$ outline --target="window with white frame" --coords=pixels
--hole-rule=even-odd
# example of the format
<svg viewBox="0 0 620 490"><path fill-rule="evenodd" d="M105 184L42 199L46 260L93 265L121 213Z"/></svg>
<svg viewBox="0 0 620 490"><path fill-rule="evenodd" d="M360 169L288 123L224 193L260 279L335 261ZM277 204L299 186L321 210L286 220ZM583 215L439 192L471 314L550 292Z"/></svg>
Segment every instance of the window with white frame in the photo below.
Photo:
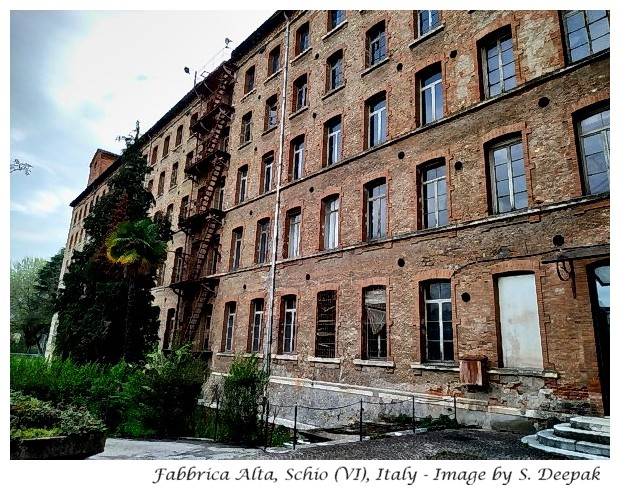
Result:
<svg viewBox="0 0 620 490"><path fill-rule="evenodd" d="M226 316L223 349L224 352L232 352L233 346L233 338L235 322L236 310L236 302L230 302L226 304Z"/></svg>
<svg viewBox="0 0 620 490"><path fill-rule="evenodd" d="M343 50L338 50L327 59L327 91L334 90L342 85L344 80L343 77Z"/></svg>
<svg viewBox="0 0 620 490"><path fill-rule="evenodd" d="M367 58L367 66L370 67L376 65L387 57L387 42L386 37L385 22L381 21L367 32L366 38Z"/></svg>
<svg viewBox="0 0 620 490"><path fill-rule="evenodd" d="M303 177L304 167L304 159L305 139L304 135L301 135L292 140L291 145L291 155L290 180L294 181L299 179Z"/></svg>
<svg viewBox="0 0 620 490"><path fill-rule="evenodd" d="M341 117L337 116L326 123L325 127L326 139L326 162L327 166L331 165L340 161L341 160L342 144L342 126Z"/></svg>
<svg viewBox="0 0 620 490"><path fill-rule="evenodd" d="M422 36L430 32L439 27L439 10L419 10L418 13L418 36Z"/></svg>
<svg viewBox="0 0 620 490"><path fill-rule="evenodd" d="M443 161L432 165L422 169L421 174L423 224L423 228L432 228L446 225L448 221L447 200L446 175L446 167Z"/></svg>
<svg viewBox="0 0 620 490"><path fill-rule="evenodd" d="M308 79L306 73L297 79L294 84L293 112L298 111L304 108L308 105L307 94L308 96Z"/></svg>
<svg viewBox="0 0 620 490"><path fill-rule="evenodd" d="M528 207L528 198L526 185L525 166L522 142L520 137L516 139L512 139L495 144L489 148L488 154L491 177L493 208L494 213L503 213Z"/></svg>
<svg viewBox="0 0 620 490"><path fill-rule="evenodd" d="M339 195L335 195L325 198L323 201L323 213L324 217L323 230L323 249L328 250L337 248L339 245Z"/></svg>
<svg viewBox="0 0 620 490"><path fill-rule="evenodd" d="M283 297L282 296L281 311L281 324L280 347L281 354L292 354L295 350L296 322L297 313L296 302L296 295L288 295Z"/></svg>
<svg viewBox="0 0 620 490"><path fill-rule="evenodd" d="M365 191L366 199L365 203L366 217L366 240L369 241L386 237L387 213L387 197L386 193L387 189L386 180L382 178L365 185Z"/></svg>
<svg viewBox="0 0 620 490"><path fill-rule="evenodd" d="M264 299L260 298L252 300L251 310L252 314L251 329L249 351L253 353L259 352L262 344L262 329L264 313Z"/></svg>
<svg viewBox="0 0 620 490"><path fill-rule="evenodd" d="M242 236L243 238L243 229L244 228L240 227L233 230L232 235L231 252L231 269L234 270L239 268L241 264Z"/></svg>
<svg viewBox="0 0 620 490"><path fill-rule="evenodd" d="M484 85L486 97L492 97L512 89L516 86L516 73L512 37L510 31L503 30L498 33L492 35L485 39L482 50L482 56L484 71Z"/></svg>
<svg viewBox="0 0 620 490"><path fill-rule="evenodd" d="M610 29L607 11L603 10L580 10L576 11L564 11L563 13L565 32L570 62L576 62L598 52L602 51L610 47Z"/></svg>
<svg viewBox="0 0 620 490"><path fill-rule="evenodd" d="M241 130L240 145L251 141L252 112L248 112L242 117L241 126Z"/></svg>
<svg viewBox="0 0 620 490"><path fill-rule="evenodd" d="M268 257L269 241L269 225L270 221L268 217L267 219L260 220L257 225L256 250L256 263L262 264L266 262Z"/></svg>
<svg viewBox="0 0 620 490"><path fill-rule="evenodd" d="M386 106L386 100L385 93L382 93L374 97L367 102L368 140L368 147L370 148L382 143L386 140L387 117Z"/></svg>
<svg viewBox="0 0 620 490"><path fill-rule="evenodd" d="M263 157L262 180L262 192L264 193L268 192L272 189L273 183L273 170L274 158L273 153L269 153Z"/></svg>
<svg viewBox="0 0 620 490"><path fill-rule="evenodd" d="M248 167L249 166L245 165L238 169L238 181L237 200L237 204L241 203L245 201L247 196L247 185L248 171Z"/></svg>
<svg viewBox="0 0 620 490"><path fill-rule="evenodd" d="M610 133L609 129L610 117L610 112L608 107L595 113L591 113L578 121L578 129L580 149L580 157L583 175L585 182L585 190L587 194L596 194L610 191Z"/></svg>
<svg viewBox="0 0 620 490"><path fill-rule="evenodd" d="M436 361L445 362L454 360L454 345L452 321L451 287L449 281L436 281L423 284L424 302L425 349L426 361Z"/></svg>
<svg viewBox="0 0 620 490"><path fill-rule="evenodd" d="M265 122L265 131L276 126L278 121L277 117L278 103L278 99L277 95L273 95L266 101Z"/></svg>
<svg viewBox="0 0 620 490"><path fill-rule="evenodd" d="M362 357L365 359L385 359L387 355L386 293L386 286L372 286L363 289L363 300Z"/></svg>
<svg viewBox="0 0 620 490"><path fill-rule="evenodd" d="M420 121L423 126L443 117L443 94L441 66L437 64L424 71L419 77L420 89Z"/></svg>
<svg viewBox="0 0 620 490"><path fill-rule="evenodd" d="M294 258L300 256L301 226L301 208L296 208L287 212L287 233L286 254L286 258Z"/></svg>

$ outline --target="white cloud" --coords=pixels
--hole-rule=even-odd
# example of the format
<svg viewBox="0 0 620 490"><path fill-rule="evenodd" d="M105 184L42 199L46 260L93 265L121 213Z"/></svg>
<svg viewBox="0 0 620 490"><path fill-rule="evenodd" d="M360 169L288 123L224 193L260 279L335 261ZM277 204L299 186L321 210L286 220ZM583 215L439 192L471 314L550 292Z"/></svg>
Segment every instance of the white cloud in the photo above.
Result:
<svg viewBox="0 0 620 490"><path fill-rule="evenodd" d="M26 132L16 128L11 127L10 134L11 142L19 142L25 140L27 136Z"/></svg>
<svg viewBox="0 0 620 490"><path fill-rule="evenodd" d="M61 187L53 190L41 190L37 191L29 198L20 202L12 202L10 207L11 211L15 211L25 214L43 216L51 214L60 209L68 209L69 204L76 195L75 191L68 188Z"/></svg>

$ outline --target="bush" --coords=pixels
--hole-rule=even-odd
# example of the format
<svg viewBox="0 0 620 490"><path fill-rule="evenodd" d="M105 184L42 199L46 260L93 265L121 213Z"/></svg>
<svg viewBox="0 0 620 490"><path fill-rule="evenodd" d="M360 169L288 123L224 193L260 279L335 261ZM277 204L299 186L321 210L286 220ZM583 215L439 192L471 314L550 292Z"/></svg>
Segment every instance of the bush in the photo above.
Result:
<svg viewBox="0 0 620 490"><path fill-rule="evenodd" d="M259 415L267 381L267 375L260 369L258 357L253 356L249 357L235 357L231 365L228 376L223 379L222 425L228 441L248 446L256 445L263 440L263 434L262 425L259 419Z"/></svg>

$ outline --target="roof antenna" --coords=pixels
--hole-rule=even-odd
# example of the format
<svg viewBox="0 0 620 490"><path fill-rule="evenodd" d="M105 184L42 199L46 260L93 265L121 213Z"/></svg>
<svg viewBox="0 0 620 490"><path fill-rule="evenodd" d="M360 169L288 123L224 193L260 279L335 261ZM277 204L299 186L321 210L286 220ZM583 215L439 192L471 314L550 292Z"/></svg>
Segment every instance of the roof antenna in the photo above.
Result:
<svg viewBox="0 0 620 490"><path fill-rule="evenodd" d="M225 49L230 47L228 45L233 41L231 40L230 39L226 37L224 41L225 43Z"/></svg>

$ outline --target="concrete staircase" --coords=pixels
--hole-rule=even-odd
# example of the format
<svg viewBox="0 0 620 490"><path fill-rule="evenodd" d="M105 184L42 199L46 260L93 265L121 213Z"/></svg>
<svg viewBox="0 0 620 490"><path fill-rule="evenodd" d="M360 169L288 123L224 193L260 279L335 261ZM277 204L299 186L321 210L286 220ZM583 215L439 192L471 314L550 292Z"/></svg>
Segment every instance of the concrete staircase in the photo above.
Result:
<svg viewBox="0 0 620 490"><path fill-rule="evenodd" d="M547 429L540 431L536 434L524 437L522 441L530 446L543 451L565 457L569 459L585 459L589 460L602 459L610 459L610 417L603 418L580 416L571 418L569 423L556 424L552 429Z"/></svg>

